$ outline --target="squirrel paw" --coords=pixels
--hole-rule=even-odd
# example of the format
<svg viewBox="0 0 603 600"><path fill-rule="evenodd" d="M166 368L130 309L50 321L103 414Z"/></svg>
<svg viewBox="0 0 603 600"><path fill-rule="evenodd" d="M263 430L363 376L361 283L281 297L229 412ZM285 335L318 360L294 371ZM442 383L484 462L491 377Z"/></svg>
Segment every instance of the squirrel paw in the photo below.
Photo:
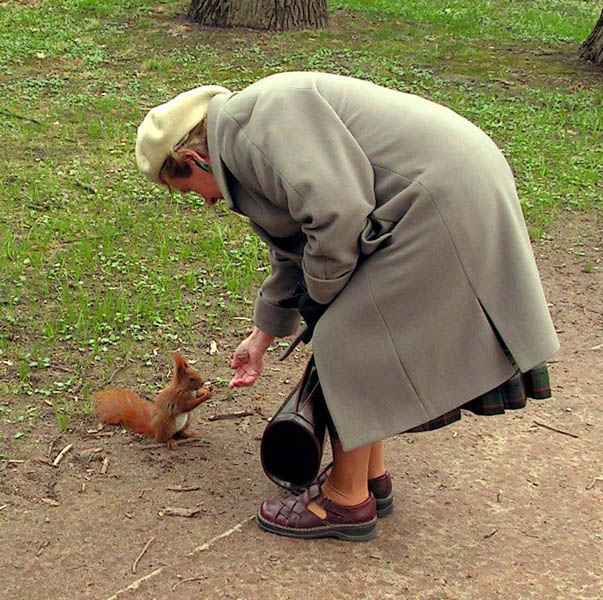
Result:
<svg viewBox="0 0 603 600"><path fill-rule="evenodd" d="M204 386L198 390L195 397L197 401L203 402L209 399L212 395L212 390L208 387Z"/></svg>

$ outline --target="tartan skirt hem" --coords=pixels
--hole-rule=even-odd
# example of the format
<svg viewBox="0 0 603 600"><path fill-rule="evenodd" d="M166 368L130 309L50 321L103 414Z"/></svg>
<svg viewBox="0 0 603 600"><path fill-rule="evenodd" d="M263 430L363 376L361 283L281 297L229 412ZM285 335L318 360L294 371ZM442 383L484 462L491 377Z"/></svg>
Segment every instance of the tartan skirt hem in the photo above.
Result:
<svg viewBox="0 0 603 600"><path fill-rule="evenodd" d="M528 398L537 399L545 399L551 397L550 379L547 365L543 364L525 373L517 372L507 381L486 393L438 417L404 432L405 433L415 433L435 430L460 420L462 415L461 410L467 410L477 415L488 416L504 414L508 410L514 410L525 408Z"/></svg>

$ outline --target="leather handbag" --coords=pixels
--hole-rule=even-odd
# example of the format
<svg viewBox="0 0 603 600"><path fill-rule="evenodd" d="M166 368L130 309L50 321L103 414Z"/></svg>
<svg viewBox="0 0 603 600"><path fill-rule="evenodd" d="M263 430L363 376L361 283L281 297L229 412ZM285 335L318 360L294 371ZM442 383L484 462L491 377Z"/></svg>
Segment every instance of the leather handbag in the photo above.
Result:
<svg viewBox="0 0 603 600"><path fill-rule="evenodd" d="M328 415L313 356L309 361L300 381L266 426L261 443L261 462L265 473L276 484L288 490L296 491L309 486L317 476L320 469Z"/></svg>

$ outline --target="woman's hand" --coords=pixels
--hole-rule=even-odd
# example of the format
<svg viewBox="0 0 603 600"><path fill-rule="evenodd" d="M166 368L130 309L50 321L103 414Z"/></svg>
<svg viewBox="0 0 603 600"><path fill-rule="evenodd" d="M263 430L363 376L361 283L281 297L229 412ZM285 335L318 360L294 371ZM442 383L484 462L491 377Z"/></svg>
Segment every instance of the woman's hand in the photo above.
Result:
<svg viewBox="0 0 603 600"><path fill-rule="evenodd" d="M235 351L231 363L231 368L235 369L235 373L229 385L230 388L252 386L263 371L263 358L264 354L274 339L274 337L254 327L252 333L244 340L239 345Z"/></svg>

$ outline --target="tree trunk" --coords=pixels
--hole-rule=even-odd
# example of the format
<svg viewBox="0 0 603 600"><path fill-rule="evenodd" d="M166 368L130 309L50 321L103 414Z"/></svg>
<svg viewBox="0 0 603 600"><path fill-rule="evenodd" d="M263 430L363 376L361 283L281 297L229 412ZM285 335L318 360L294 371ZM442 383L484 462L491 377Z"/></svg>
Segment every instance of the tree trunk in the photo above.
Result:
<svg viewBox="0 0 603 600"><path fill-rule="evenodd" d="M327 27L327 5L326 0L192 0L188 13L188 18L203 25L218 27L247 27L256 29L280 31L306 29L317 29Z"/></svg>
<svg viewBox="0 0 603 600"><path fill-rule="evenodd" d="M603 10L594 29L586 41L582 44L581 49L580 57L585 60L594 62L596 64L603 65Z"/></svg>

